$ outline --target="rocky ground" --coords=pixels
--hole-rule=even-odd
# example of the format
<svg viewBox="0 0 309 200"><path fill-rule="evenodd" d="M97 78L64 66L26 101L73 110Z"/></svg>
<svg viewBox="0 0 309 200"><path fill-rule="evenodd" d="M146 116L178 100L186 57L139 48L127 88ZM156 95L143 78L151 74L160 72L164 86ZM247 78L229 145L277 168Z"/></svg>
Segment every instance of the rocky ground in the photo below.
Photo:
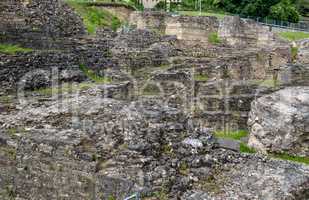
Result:
<svg viewBox="0 0 309 200"><path fill-rule="evenodd" d="M35 200L40 199L123 199L136 193L143 199L220 200L232 199L273 200L307 200L309 196L309 165L274 158L276 153L287 153L291 156L308 156L308 94L308 66L302 57L292 63L290 44L280 39L256 23L243 21L238 18L227 18L220 22L215 18L172 17L161 13L133 13L132 18L134 23L115 32L108 29L98 30L95 36L86 35L80 18L67 6L61 6L62 2L46 4L35 0L30 2L16 1L7 1L1 12L0 18L7 16L10 20L0 22L3 27L1 41L12 42L12 22L31 30L37 19L46 17L59 43L50 40L53 35L44 25L38 27L37 35L22 34L21 43L26 45L36 37L41 38L30 44L33 51L10 55L0 52L0 195L1 199ZM191 21L202 24L196 38L188 37ZM212 43L205 30L217 31L223 41ZM252 134L232 139L226 135L241 130L250 130ZM54 48L43 48L47 38ZM79 22L70 25L64 22L67 18ZM171 28L176 26L183 31L179 34ZM169 36L162 32L175 33ZM69 14L63 16L63 9ZM221 138L219 132L226 133ZM41 14L36 16L34 10ZM233 29L227 25L234 24ZM17 11L22 13L15 16Z"/></svg>

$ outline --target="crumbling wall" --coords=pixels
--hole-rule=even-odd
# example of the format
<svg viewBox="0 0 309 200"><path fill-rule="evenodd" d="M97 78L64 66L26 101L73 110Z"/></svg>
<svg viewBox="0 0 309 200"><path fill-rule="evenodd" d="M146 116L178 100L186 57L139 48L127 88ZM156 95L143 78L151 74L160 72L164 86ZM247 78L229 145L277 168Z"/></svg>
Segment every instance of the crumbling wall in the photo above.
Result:
<svg viewBox="0 0 309 200"><path fill-rule="evenodd" d="M166 20L166 27L165 34L168 35L176 35L178 39L183 40L192 41L196 40L208 43L208 38L210 34L212 34L217 33L219 25L219 20L215 17L193 17L182 16L178 17L168 17Z"/></svg>
<svg viewBox="0 0 309 200"><path fill-rule="evenodd" d="M28 47L43 48L56 48L56 44L61 45L61 41L65 40L63 38L83 35L86 32L82 21L66 4L59 0L33 0L29 1L25 0L4 0L0 2L1 11L0 9L0 42L14 43L21 44Z"/></svg>

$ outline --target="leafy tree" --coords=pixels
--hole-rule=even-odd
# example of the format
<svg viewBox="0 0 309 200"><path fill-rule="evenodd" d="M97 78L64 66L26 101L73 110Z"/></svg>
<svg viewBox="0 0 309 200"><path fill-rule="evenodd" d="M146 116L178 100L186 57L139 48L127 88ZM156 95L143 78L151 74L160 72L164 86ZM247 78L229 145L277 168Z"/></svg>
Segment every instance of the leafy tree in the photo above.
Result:
<svg viewBox="0 0 309 200"><path fill-rule="evenodd" d="M307 16L309 17L309 0L295 0L295 4L298 10L302 15Z"/></svg>
<svg viewBox="0 0 309 200"><path fill-rule="evenodd" d="M288 0L284 0L279 3L271 7L269 16L274 19L284 21L295 22L295 23L299 21L300 17L299 13L294 5Z"/></svg>

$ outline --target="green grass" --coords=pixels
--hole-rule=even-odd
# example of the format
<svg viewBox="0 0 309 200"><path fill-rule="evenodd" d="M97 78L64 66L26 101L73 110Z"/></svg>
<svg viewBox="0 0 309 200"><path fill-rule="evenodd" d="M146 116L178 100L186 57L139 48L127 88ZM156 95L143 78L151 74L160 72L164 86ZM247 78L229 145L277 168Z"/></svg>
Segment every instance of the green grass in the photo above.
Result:
<svg viewBox="0 0 309 200"><path fill-rule="evenodd" d="M309 33L301 32L280 32L279 34L281 38L286 39L290 41L295 41L304 39L309 38Z"/></svg>
<svg viewBox="0 0 309 200"><path fill-rule="evenodd" d="M249 153L253 154L256 153L256 150L247 146L245 143L240 143L240 152L245 153Z"/></svg>
<svg viewBox="0 0 309 200"><path fill-rule="evenodd" d="M227 14L221 13L216 13L208 12L204 12L200 13L199 11L180 11L178 12L182 15L191 16L213 16L219 18L219 19L223 19L226 15Z"/></svg>
<svg viewBox="0 0 309 200"><path fill-rule="evenodd" d="M249 135L248 131L244 130L239 130L235 131L228 132L222 131L216 131L215 133L215 137L219 138L230 139L239 141L243 138L247 137ZM245 153L256 153L256 151L252 148L248 147L246 143L240 142L240 152Z"/></svg>
<svg viewBox="0 0 309 200"><path fill-rule="evenodd" d="M309 157L304 157L294 156L286 154L272 154L271 156L278 159L290 161L294 162L301 163L309 165Z"/></svg>
<svg viewBox="0 0 309 200"><path fill-rule="evenodd" d="M201 74L195 74L194 76L194 80L197 81L208 81L208 79L209 79L207 75Z"/></svg>
<svg viewBox="0 0 309 200"><path fill-rule="evenodd" d="M87 67L85 66L87 65L81 64L79 66L81 71L85 74L88 78L96 83L102 83L100 84L110 83L111 81L111 79L107 77L103 77L98 75L92 70Z"/></svg>
<svg viewBox="0 0 309 200"><path fill-rule="evenodd" d="M0 53L9 54L13 55L19 52L30 52L33 50L29 48L25 48L18 46L20 45L4 44L0 44Z"/></svg>
<svg viewBox="0 0 309 200"><path fill-rule="evenodd" d="M229 132L225 131L216 131L215 133L215 137L229 139L237 140L241 140L241 138L247 137L249 135L248 131L244 130L236 130L238 131L233 131Z"/></svg>
<svg viewBox="0 0 309 200"><path fill-rule="evenodd" d="M208 42L215 45L218 44L222 43L221 42L221 38L220 40L218 33L214 32L213 32L209 34L208 37Z"/></svg>
<svg viewBox="0 0 309 200"><path fill-rule="evenodd" d="M95 34L98 27L99 28L108 27L114 30L116 30L121 26L121 22L116 16L112 15L109 11L102 8L100 9L94 6L89 6L83 1L79 1L67 0L66 2L73 8L74 8L76 12L80 15L83 20L85 27L86 27L89 34Z"/></svg>

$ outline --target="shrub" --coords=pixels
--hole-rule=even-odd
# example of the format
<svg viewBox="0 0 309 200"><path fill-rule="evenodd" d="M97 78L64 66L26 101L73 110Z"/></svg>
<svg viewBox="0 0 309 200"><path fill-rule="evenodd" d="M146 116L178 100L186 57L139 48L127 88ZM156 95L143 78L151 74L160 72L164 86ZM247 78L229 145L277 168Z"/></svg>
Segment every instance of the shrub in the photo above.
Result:
<svg viewBox="0 0 309 200"><path fill-rule="evenodd" d="M269 17L272 17L270 18L283 21L287 21L296 23L299 21L300 17L300 15L296 8L288 1L290 0L283 0L283 1L275 5L270 8L270 12Z"/></svg>

